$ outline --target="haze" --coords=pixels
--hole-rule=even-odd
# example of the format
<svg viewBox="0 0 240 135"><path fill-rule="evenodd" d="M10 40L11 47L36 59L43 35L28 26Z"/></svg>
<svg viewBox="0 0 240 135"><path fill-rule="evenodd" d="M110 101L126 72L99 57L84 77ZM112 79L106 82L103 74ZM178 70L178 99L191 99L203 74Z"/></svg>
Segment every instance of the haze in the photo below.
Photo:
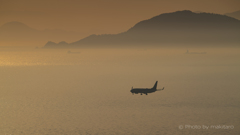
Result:
<svg viewBox="0 0 240 135"><path fill-rule="evenodd" d="M70 50L59 49L36 49L30 48L26 49L6 48L0 48L0 72L1 76L0 81L1 87L0 102L1 110L0 115L1 121L0 125L1 127L0 134L5 135L37 135L41 134L48 135L64 135L68 134L75 135L154 135L162 134L171 135L195 135L210 134L227 135L225 134L235 135L240 132L239 124L240 98L239 88L240 75L239 68L240 64L239 57L239 49L211 49L207 48L197 49L191 49L188 54L183 54L188 50L182 49L88 49L71 50L73 52L79 51L81 53L66 53ZM130 93L131 88L148 88L154 85L155 81L159 81L158 88L166 87L163 91L159 91L146 95L134 94ZM208 129L195 129L187 128L181 129L181 125L231 126L227 129L214 128ZM208 54L199 54L190 52L204 52L205 50Z"/></svg>
<svg viewBox="0 0 240 135"><path fill-rule="evenodd" d="M222 14L238 11L240 4L239 0L133 0L67 0L0 0L0 128L0 135L201 135L205 134L214 135L236 135L240 133L240 83L240 20ZM145 95L140 93L132 95L131 88L150 88L158 81L157 89L164 88L166 89Z"/></svg>
<svg viewBox="0 0 240 135"><path fill-rule="evenodd" d="M114 34L126 31L138 22L152 17L158 15L162 13L172 12L180 10L186 10L207 12L223 14L236 11L240 9L240 0L130 0L100 0L67 0L69 1L61 0L0 0L0 25L4 25L2 24L13 21L18 21L23 23L31 27L39 30L50 29L61 29L71 31L76 31L81 33L78 39L80 39L91 34Z"/></svg>

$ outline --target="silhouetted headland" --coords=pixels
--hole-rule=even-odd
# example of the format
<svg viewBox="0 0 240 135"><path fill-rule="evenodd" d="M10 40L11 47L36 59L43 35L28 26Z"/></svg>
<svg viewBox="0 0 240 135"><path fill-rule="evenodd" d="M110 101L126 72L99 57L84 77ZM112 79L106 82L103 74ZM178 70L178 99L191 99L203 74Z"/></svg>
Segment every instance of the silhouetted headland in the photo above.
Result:
<svg viewBox="0 0 240 135"><path fill-rule="evenodd" d="M0 44L4 44L6 46L10 46L13 44L25 46L31 46L36 45L38 46L43 44L50 40L58 41L65 40L69 40L74 41L79 38L75 38L78 37L79 37L80 33L68 31L66 31L58 29L51 29L39 30L32 28L25 24L21 22L13 21L14 22L9 22L4 24L1 26L0 27ZM64 42L60 42L58 47L68 46L68 44ZM55 47L55 43L51 42L50 42L45 45L52 47Z"/></svg>
<svg viewBox="0 0 240 135"><path fill-rule="evenodd" d="M154 17L150 19L141 21L125 32L117 34L91 35L78 41L64 45L70 47L111 47L146 46L162 47L165 46L185 46L192 47L199 46L203 47L234 46L239 46L240 40L240 20L224 15L209 13L195 13L187 10L170 13L165 13ZM60 47L59 44L48 43L43 47L47 48L56 47Z"/></svg>

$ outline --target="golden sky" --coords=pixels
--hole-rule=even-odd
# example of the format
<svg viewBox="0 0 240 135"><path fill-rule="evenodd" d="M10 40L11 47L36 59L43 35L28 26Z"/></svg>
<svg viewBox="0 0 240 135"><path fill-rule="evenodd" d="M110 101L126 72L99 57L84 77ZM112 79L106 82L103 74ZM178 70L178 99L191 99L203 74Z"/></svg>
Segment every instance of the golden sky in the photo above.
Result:
<svg viewBox="0 0 240 135"><path fill-rule="evenodd" d="M240 10L240 0L0 0L0 25L12 21L19 21L24 23L33 28L41 30L46 29L60 29L80 32L88 34L110 34L119 33L127 30L131 27L138 22L166 12L172 12L180 10L184 10L199 11L217 13L223 14Z"/></svg>

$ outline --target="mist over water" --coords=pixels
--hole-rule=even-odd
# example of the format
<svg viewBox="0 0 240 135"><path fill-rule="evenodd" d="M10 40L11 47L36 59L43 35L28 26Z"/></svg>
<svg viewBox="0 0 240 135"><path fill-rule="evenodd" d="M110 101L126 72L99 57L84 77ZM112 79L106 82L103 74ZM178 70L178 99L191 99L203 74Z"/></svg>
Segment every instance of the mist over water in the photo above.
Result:
<svg viewBox="0 0 240 135"><path fill-rule="evenodd" d="M0 135L27 135L31 134L42 135L59 135L63 134L80 135L95 134L110 135L143 134L141 135L158 134L182 134L186 135L199 134L216 134L220 135L229 134L240 134L240 118L239 114L240 110L240 50L235 48L225 48L221 49L205 48L186 48L176 49L172 48L144 49L72 49L68 50L62 49L0 48L0 87L1 91L0 98L0 105L1 109L0 114ZM133 94L130 93L131 88L151 88L158 79L158 88L166 87L163 91L159 91L147 95ZM191 52L208 52L205 54L185 54L187 49ZM217 128L218 125L223 126L229 126L229 128ZM70 51L79 53L67 53ZM208 129L202 127L209 126Z"/></svg>

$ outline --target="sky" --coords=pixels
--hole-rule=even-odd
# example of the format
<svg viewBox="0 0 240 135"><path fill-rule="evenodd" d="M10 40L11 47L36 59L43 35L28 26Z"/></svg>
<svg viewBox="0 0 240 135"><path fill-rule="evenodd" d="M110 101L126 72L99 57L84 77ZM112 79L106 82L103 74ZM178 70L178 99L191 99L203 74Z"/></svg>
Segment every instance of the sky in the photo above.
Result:
<svg viewBox="0 0 240 135"><path fill-rule="evenodd" d="M50 29L63 29L63 30L80 32L87 35L92 34L114 34L126 31L140 21L144 20L149 19L157 15L164 13L177 11L182 10L186 10L207 12L223 14L240 10L240 0L66 0L0 0L0 26L7 22L16 21L22 22L31 27L39 30Z"/></svg>

